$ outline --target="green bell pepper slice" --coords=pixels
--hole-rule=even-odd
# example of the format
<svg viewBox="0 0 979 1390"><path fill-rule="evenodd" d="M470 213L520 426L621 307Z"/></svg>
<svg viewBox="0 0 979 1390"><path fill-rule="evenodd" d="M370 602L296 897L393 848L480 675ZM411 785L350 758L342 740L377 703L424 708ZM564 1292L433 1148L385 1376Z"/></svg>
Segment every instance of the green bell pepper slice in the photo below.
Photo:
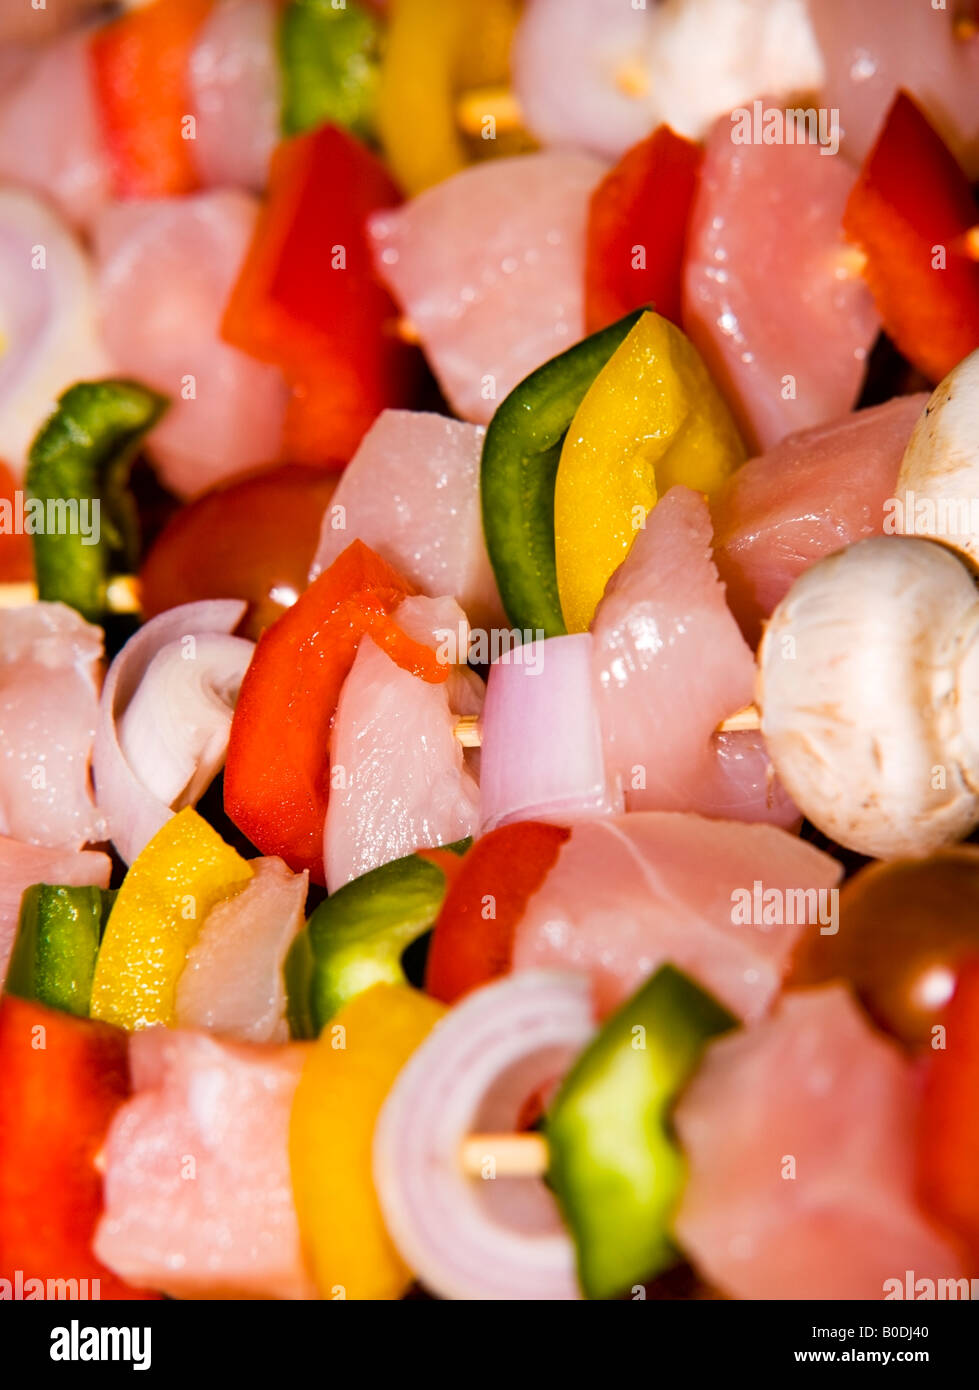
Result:
<svg viewBox="0 0 979 1390"><path fill-rule="evenodd" d="M550 1156L548 1179L575 1240L580 1285L587 1298L613 1298L676 1263L678 1256L670 1236L670 1225L685 1182L686 1164L670 1130L670 1113L676 1097L694 1069L708 1040L734 1027L737 1020L675 967L663 966L604 1025L565 1078L545 1119Z"/></svg>
<svg viewBox="0 0 979 1390"><path fill-rule="evenodd" d="M34 562L40 599L63 602L77 609L85 618L96 622L103 614L111 563L120 560L128 568L136 563L138 530L134 501L127 489L130 466L147 431L158 421L168 404L166 398L131 380L110 380L76 383L59 398L55 411L43 425L31 447L25 483L29 497L40 501L56 522L33 535ZM83 506L89 507L89 534L82 533Z"/></svg>
<svg viewBox="0 0 979 1390"><path fill-rule="evenodd" d="M329 1020L346 1002L377 983L407 984L402 958L406 950L431 928L441 909L447 886L446 876L438 864L416 853L387 863L347 883L318 906L292 944L284 966L290 1028L293 1038L317 1037ZM438 848L464 855L470 839Z"/></svg>
<svg viewBox="0 0 979 1390"><path fill-rule="evenodd" d="M93 975L104 926L116 894L99 888L38 884L27 889L22 898L17 931L4 986L7 992L82 1017L88 1017Z"/></svg>
<svg viewBox="0 0 979 1390"><path fill-rule="evenodd" d="M328 0L291 0L280 20L278 42L283 85L281 125L285 136L294 136L327 123L343 126L362 138L369 138L373 131L380 71L379 52L380 27L374 16L352 0L337 8Z"/></svg>
<svg viewBox="0 0 979 1390"><path fill-rule="evenodd" d="M516 629L543 632L546 637L565 635L567 630L560 605L555 559L554 516L555 481L565 435L588 388L645 311L637 310L543 364L514 388L494 413L484 438L480 469L482 520L488 552L506 613Z"/></svg>

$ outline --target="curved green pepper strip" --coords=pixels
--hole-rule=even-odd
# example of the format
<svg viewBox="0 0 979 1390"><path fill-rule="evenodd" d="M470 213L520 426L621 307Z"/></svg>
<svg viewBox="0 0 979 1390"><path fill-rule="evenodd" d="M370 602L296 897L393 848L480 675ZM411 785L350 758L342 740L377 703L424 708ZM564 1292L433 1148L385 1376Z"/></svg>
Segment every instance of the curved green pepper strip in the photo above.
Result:
<svg viewBox="0 0 979 1390"><path fill-rule="evenodd" d="M564 437L580 404L593 381L645 311L637 310L540 366L509 393L492 417L483 443L480 478L483 528L489 555L507 616L517 629L543 632L546 637L564 635L567 630L560 606L555 561L554 518L554 486Z"/></svg>
<svg viewBox="0 0 979 1390"><path fill-rule="evenodd" d="M93 975L104 926L116 894L99 888L36 884L23 894L17 931L4 986L7 992L82 1017L88 1016Z"/></svg>
<svg viewBox="0 0 979 1390"><path fill-rule="evenodd" d="M673 966L664 966L604 1025L565 1078L545 1120L550 1157L548 1178L576 1242L580 1286L588 1298L610 1298L644 1282L677 1261L670 1235L670 1224L685 1182L686 1164L668 1126L673 1102L711 1038L734 1027L737 1020Z"/></svg>
<svg viewBox="0 0 979 1390"><path fill-rule="evenodd" d="M292 941L283 966L283 976L286 993L286 1015L291 1041L315 1039L319 1034L314 1022L311 1001L312 992L313 958L307 924Z"/></svg>
<svg viewBox="0 0 979 1390"><path fill-rule="evenodd" d="M326 123L341 125L364 139L372 136L380 70L379 53L380 28L375 18L352 0L337 8L330 0L291 0L280 19L278 42L283 84L281 127L286 136L296 135Z"/></svg>
<svg viewBox="0 0 979 1390"><path fill-rule="evenodd" d="M103 612L111 562L117 557L128 567L136 562L137 524L134 502L127 489L130 466L146 432L158 421L167 406L166 398L131 380L110 380L75 384L59 398L57 408L40 430L31 447L25 482L30 499L43 503L44 526L33 534L34 559L39 596L42 600L61 601L77 609L87 619L98 620Z"/></svg>
<svg viewBox="0 0 979 1390"><path fill-rule="evenodd" d="M346 1002L376 983L407 984L401 960L406 950L431 928L442 906L447 884L441 867L418 853L390 862L347 883L317 907L290 948L284 969L288 1000L288 1016L293 1037L317 1037L325 1025ZM463 855L471 842L466 840L439 848Z"/></svg>

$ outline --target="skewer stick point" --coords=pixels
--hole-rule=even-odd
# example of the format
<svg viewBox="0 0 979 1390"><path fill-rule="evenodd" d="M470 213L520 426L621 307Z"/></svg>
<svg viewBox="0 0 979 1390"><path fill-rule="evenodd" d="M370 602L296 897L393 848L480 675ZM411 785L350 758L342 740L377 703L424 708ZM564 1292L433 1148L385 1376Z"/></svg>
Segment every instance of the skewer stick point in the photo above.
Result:
<svg viewBox="0 0 979 1390"><path fill-rule="evenodd" d="M504 85L472 89L461 96L456 105L456 122L466 135L478 136L482 133L484 121L492 116L498 134L518 131L522 125L522 112L514 93Z"/></svg>
<svg viewBox="0 0 979 1390"><path fill-rule="evenodd" d="M141 609L139 582L135 575L120 575L109 579L106 590L106 610L113 614L138 614ZM38 601L38 589L33 581L0 583L0 609L28 606Z"/></svg>
<svg viewBox="0 0 979 1390"><path fill-rule="evenodd" d="M543 1177L549 1165L549 1152L546 1138L538 1132L522 1133L469 1135L462 1143L460 1154L462 1170L470 1177L485 1177L486 1164L492 1163L492 1177Z"/></svg>
<svg viewBox="0 0 979 1390"><path fill-rule="evenodd" d="M721 733L759 730L761 726L761 715L756 705L750 704L733 713L718 725L716 732ZM458 718L453 731L456 738L463 748L477 748L481 746L481 732L478 715L466 715Z"/></svg>
<svg viewBox="0 0 979 1390"><path fill-rule="evenodd" d="M17 608L30 605L37 600L37 588L33 582L9 582L0 584L0 608Z"/></svg>
<svg viewBox="0 0 979 1390"><path fill-rule="evenodd" d="M455 738L465 748L477 748L481 746L481 734L478 715L466 715L460 717L455 724L454 731Z"/></svg>
<svg viewBox="0 0 979 1390"><path fill-rule="evenodd" d="M108 611L114 614L135 614L141 612L141 595L138 577L133 575L117 575L109 580L106 591L106 604Z"/></svg>
<svg viewBox="0 0 979 1390"><path fill-rule="evenodd" d="M615 75L615 83L618 90L628 97L639 100L647 96L650 89L649 75L641 63L636 59L623 64L617 71Z"/></svg>
<svg viewBox="0 0 979 1390"><path fill-rule="evenodd" d="M415 324L409 318L402 316L393 323L391 330L395 336L405 343L411 346L418 346L421 342L421 337Z"/></svg>
<svg viewBox="0 0 979 1390"><path fill-rule="evenodd" d="M836 255L836 277L842 280L856 279L861 277L867 265L868 258L865 252L858 246L850 245L842 248Z"/></svg>
<svg viewBox="0 0 979 1390"><path fill-rule="evenodd" d="M718 725L717 732L721 733L726 732L753 731L758 730L761 726L761 715L756 705L749 704L726 718Z"/></svg>

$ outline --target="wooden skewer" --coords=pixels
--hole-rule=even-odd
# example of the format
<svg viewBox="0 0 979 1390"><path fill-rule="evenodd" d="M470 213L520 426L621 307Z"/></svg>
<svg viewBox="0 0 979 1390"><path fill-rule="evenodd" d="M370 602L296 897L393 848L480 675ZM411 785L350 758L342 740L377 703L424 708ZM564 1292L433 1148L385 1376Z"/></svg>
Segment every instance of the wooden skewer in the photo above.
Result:
<svg viewBox="0 0 979 1390"><path fill-rule="evenodd" d="M460 1151L460 1162L462 1169L468 1176L487 1179L498 1177L542 1177L549 1167L549 1153L546 1137L536 1132L493 1134L492 1133L471 1135L463 1141Z"/></svg>
<svg viewBox="0 0 979 1390"><path fill-rule="evenodd" d="M472 89L461 96L456 105L456 120L461 130L469 135L477 136L481 134L484 121L492 116L497 133L509 133L519 130L522 125L522 112L514 93L507 87L498 86Z"/></svg>
<svg viewBox="0 0 979 1390"><path fill-rule="evenodd" d="M141 609L139 585L137 577L132 575L120 575L110 579L106 591L106 610L114 614L138 614ZM0 583L0 609L22 607L35 603L38 599L38 588L32 581Z"/></svg>
<svg viewBox="0 0 979 1390"><path fill-rule="evenodd" d="M615 84L619 91L624 95L633 99L640 100L648 95L650 87L649 75L644 67L637 59L623 64L617 71L615 75Z"/></svg>
<svg viewBox="0 0 979 1390"><path fill-rule="evenodd" d="M755 704L749 704L726 718L718 726L716 732L754 731L761 728L761 719L760 712Z"/></svg>
<svg viewBox="0 0 979 1390"><path fill-rule="evenodd" d="M392 323L390 330L400 340L412 346L420 346L421 338L417 328L410 318L403 316Z"/></svg>
<svg viewBox="0 0 979 1390"><path fill-rule="evenodd" d="M839 279L856 279L862 275L866 267L868 260L866 253L857 246L850 245L844 247L836 253L836 274Z"/></svg>
<svg viewBox="0 0 979 1390"><path fill-rule="evenodd" d="M854 279L862 276L867 266L868 258L866 254L860 247L850 245L843 248L836 253L836 267L838 277L842 279ZM979 224L970 228L964 235L961 242L956 244L967 258L979 262Z"/></svg>
<svg viewBox="0 0 979 1390"><path fill-rule="evenodd" d="M761 723L760 713L756 705L750 704L735 712L722 721L717 727L717 733L749 731L759 730ZM478 715L464 715L457 720L453 730L455 738L465 748L477 748L481 746L481 732Z"/></svg>
<svg viewBox="0 0 979 1390"><path fill-rule="evenodd" d="M113 614L137 614L141 609L138 577L131 575L119 575L109 580L106 592L106 610ZM0 609L26 606L38 601L37 585L27 582L0 583ZM717 732L754 731L760 727L760 713L753 703L735 712L718 725ZM465 748L480 748L482 739L478 715L470 714L458 718L453 730L455 738Z"/></svg>
<svg viewBox="0 0 979 1390"><path fill-rule="evenodd" d="M465 748L477 748L481 746L481 734L478 715L467 715L459 717L454 728L454 735L458 742Z"/></svg>

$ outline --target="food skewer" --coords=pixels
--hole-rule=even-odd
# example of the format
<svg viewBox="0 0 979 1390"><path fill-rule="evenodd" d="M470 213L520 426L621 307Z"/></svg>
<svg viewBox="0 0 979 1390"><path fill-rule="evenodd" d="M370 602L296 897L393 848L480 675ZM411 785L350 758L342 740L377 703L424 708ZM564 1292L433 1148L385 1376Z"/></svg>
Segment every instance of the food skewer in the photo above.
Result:
<svg viewBox="0 0 979 1390"><path fill-rule="evenodd" d="M108 613L120 615L127 614L138 614L141 610L141 600L138 577L131 575L118 575L109 580L105 594L105 606ZM31 581L0 583L0 608L15 608L28 605L38 601L39 596L36 584Z"/></svg>
<svg viewBox="0 0 979 1390"><path fill-rule="evenodd" d="M719 724L716 732L721 733L752 731L761 728L761 716L756 704L749 704L734 712ZM454 727L454 736L464 748L479 748L482 741L481 729L478 715L466 715L459 718Z"/></svg>
<svg viewBox="0 0 979 1390"><path fill-rule="evenodd" d="M495 1133L473 1134L463 1141L460 1150L460 1164L463 1171L470 1177L481 1177L487 1160L492 1158L495 1177L542 1177L547 1171L550 1155L546 1137L536 1132L499 1134Z"/></svg>

